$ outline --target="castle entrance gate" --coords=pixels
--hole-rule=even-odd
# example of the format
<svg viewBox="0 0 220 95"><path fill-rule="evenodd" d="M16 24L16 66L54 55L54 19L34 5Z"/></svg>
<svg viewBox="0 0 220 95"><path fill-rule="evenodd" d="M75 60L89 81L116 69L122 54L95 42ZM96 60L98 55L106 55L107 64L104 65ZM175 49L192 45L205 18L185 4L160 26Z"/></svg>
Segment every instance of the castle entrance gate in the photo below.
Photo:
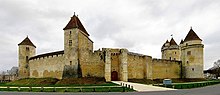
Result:
<svg viewBox="0 0 220 95"><path fill-rule="evenodd" d="M112 72L111 73L111 80L114 81L118 81L118 72L114 71Z"/></svg>

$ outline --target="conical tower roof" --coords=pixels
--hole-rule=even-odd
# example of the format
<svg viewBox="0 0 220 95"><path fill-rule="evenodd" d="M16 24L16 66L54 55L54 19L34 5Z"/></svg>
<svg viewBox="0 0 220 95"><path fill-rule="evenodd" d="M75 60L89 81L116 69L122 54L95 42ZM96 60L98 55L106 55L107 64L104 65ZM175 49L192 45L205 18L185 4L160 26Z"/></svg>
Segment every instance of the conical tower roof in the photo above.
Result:
<svg viewBox="0 0 220 95"><path fill-rule="evenodd" d="M79 29L89 36L88 32L86 30L77 16L74 14L72 18L71 16L71 19L63 30L71 29L74 28L78 28Z"/></svg>
<svg viewBox="0 0 220 95"><path fill-rule="evenodd" d="M177 44L173 38L170 40L170 45L177 45Z"/></svg>
<svg viewBox="0 0 220 95"><path fill-rule="evenodd" d="M198 36L193 30L192 28L191 28L184 40L184 42L194 40L201 40L202 41Z"/></svg>
<svg viewBox="0 0 220 95"><path fill-rule="evenodd" d="M36 49L36 47L27 36L22 42L17 45L27 45L34 46Z"/></svg>

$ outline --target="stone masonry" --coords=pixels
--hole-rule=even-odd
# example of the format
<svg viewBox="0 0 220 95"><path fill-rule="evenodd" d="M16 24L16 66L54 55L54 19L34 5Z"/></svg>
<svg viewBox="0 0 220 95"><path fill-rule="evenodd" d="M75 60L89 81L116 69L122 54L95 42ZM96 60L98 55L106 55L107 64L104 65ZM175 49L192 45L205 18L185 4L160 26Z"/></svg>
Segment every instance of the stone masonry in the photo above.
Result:
<svg viewBox="0 0 220 95"><path fill-rule="evenodd" d="M154 79L177 78L203 78L203 51L204 45L202 44L202 40L198 37L196 33L191 29L185 39L178 45L173 38L169 41L167 40L164 44L161 49L162 55L162 59L156 59L146 55L130 52L126 49L108 48L104 48L97 50L93 50L93 41L88 37L90 36L79 19L75 14L70 20L63 30L64 30L64 50L41 54L36 55L36 47L27 36L22 42L18 44L19 50L18 58L19 58L18 65L19 63L19 78L43 78L48 77L60 79L67 78L76 77L74 78L83 77L104 77L106 81L119 80L124 81L128 81L128 79Z"/></svg>

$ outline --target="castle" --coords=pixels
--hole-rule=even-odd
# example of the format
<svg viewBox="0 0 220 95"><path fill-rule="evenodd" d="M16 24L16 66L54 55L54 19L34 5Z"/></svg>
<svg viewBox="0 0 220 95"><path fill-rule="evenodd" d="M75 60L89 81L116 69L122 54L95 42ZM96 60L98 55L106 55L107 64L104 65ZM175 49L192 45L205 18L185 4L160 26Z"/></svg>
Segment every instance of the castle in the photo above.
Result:
<svg viewBox="0 0 220 95"><path fill-rule="evenodd" d="M156 59L146 55L130 52L126 49L122 48L123 49L104 48L97 50L93 51L93 41L88 37L90 36L79 19L75 14L70 20L63 30L64 30L64 51L58 51L37 55L36 54L36 47L27 36L22 42L18 44L19 50L19 55L18 53L19 61L19 78L42 78L49 77L61 79L65 78L76 77L104 77L106 81L111 81L115 80L128 81L128 79L153 79L176 78L203 78L203 50L204 46L201 39L197 35L191 28L184 40L178 45L173 38L169 42L168 40L163 44L161 49L162 55L162 59Z"/></svg>

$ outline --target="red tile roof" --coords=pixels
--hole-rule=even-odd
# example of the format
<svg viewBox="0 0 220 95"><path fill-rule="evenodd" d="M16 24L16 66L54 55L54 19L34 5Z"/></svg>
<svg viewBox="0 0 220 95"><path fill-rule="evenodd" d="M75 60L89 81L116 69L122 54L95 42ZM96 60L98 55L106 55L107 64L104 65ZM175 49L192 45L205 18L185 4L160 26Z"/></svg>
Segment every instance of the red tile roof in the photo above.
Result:
<svg viewBox="0 0 220 95"><path fill-rule="evenodd" d="M22 42L17 45L27 45L34 46L36 49L36 47L27 36Z"/></svg>
<svg viewBox="0 0 220 95"><path fill-rule="evenodd" d="M201 40L202 41L198 36L192 29L193 28L191 28L184 40L184 42L194 40Z"/></svg>
<svg viewBox="0 0 220 95"><path fill-rule="evenodd" d="M73 17L71 17L71 19L63 30L75 28L78 28L79 29L89 36L88 32L86 30L79 19L76 15L73 15Z"/></svg>

